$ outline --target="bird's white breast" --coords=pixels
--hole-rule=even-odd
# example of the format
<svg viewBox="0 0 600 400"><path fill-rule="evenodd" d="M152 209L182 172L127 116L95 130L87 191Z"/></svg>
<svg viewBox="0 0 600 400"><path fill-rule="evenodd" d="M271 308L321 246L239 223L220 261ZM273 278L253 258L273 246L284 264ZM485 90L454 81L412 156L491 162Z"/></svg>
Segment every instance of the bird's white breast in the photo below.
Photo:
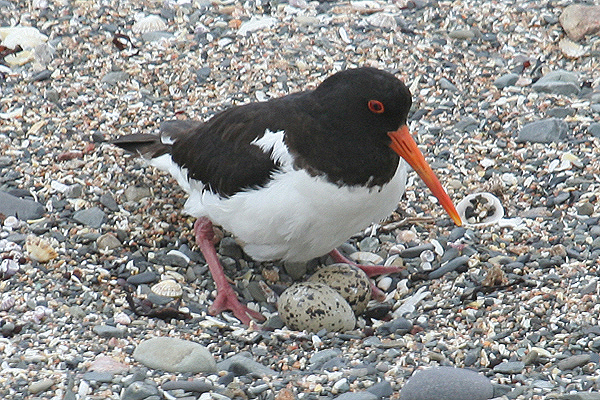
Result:
<svg viewBox="0 0 600 400"><path fill-rule="evenodd" d="M267 131L263 137L253 142L281 164L280 170L274 173L271 180L263 187L241 191L226 199L206 189L199 181L189 180L189 185L181 185L191 194L185 205L185 212L196 217L206 216L214 223L221 226L235 236L248 255L259 261L270 260L305 261L324 255L364 228L387 217L396 207L405 187L407 168L402 159L394 176L386 185L369 188L358 186L339 186L329 182L323 176L311 176L305 170L293 168L293 157L286 151L282 133ZM176 171L175 175L178 181L187 176ZM164 158L161 167L173 173L172 167L165 168Z"/></svg>

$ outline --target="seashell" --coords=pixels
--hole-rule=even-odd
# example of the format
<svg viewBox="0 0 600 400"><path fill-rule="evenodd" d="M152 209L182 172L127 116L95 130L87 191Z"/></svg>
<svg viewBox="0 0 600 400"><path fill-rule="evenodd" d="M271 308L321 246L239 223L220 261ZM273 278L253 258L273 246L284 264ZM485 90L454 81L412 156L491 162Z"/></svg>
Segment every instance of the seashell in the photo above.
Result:
<svg viewBox="0 0 600 400"><path fill-rule="evenodd" d="M156 294L161 296L177 298L182 296L183 292L181 285L174 280L168 279L160 282L156 284L151 287L151 291Z"/></svg>
<svg viewBox="0 0 600 400"><path fill-rule="evenodd" d="M456 209L461 219L465 224L465 226L477 228L483 228L498 223L504 215L504 209L499 199L490 193L482 192L468 195L456 205Z"/></svg>
<svg viewBox="0 0 600 400"><path fill-rule="evenodd" d="M168 27L164 20L160 17L156 15L149 15L142 18L135 22L132 28L133 33L142 34L150 32L163 31Z"/></svg>
<svg viewBox="0 0 600 400"><path fill-rule="evenodd" d="M13 229L18 228L20 224L20 223L19 219L13 216L8 216L5 220L3 225L8 228Z"/></svg>
<svg viewBox="0 0 600 400"><path fill-rule="evenodd" d="M368 252L358 251L350 254L350 258L354 261L360 264L373 265L378 265L383 264L384 260L382 257L374 253Z"/></svg>
<svg viewBox="0 0 600 400"><path fill-rule="evenodd" d="M40 32L39 30L33 27L21 26L16 26L12 27L4 27L0 28L0 39L2 39L2 45L11 49L15 49L19 45L23 50L33 49L38 45L47 41L48 37Z"/></svg>
<svg viewBox="0 0 600 400"><path fill-rule="evenodd" d="M5 279L14 275L19 271L20 267L18 263L13 259L3 259L0 265L0 275L2 275Z"/></svg>
<svg viewBox="0 0 600 400"><path fill-rule="evenodd" d="M397 241L401 243L407 243L415 240L417 236L415 232L411 230L401 230L397 236Z"/></svg>
<svg viewBox="0 0 600 400"><path fill-rule="evenodd" d="M58 254L56 252L52 247L49 241L42 238L31 235L27 238L25 247L27 252L29 253L29 257L34 260L43 263L47 262L57 257Z"/></svg>
<svg viewBox="0 0 600 400"><path fill-rule="evenodd" d="M130 317L125 313L124 312L120 312L114 315L114 321L119 324L124 325L128 325L132 322Z"/></svg>
<svg viewBox="0 0 600 400"><path fill-rule="evenodd" d="M15 303L15 297L11 295L7 295L9 296L4 296L0 302L0 311L6 311L13 307Z"/></svg>
<svg viewBox="0 0 600 400"><path fill-rule="evenodd" d="M578 58L582 56L586 53L586 48L580 45L565 37L559 41L558 45L561 51L566 57L573 58Z"/></svg>

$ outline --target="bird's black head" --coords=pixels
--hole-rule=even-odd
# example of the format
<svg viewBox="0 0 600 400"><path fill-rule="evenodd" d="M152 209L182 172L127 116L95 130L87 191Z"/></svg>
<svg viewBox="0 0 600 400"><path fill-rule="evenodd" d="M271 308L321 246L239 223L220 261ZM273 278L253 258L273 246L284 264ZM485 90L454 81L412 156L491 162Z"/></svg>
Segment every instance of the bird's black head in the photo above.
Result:
<svg viewBox="0 0 600 400"><path fill-rule="evenodd" d="M405 84L392 74L375 68L364 67L339 72L328 78L319 85L313 93L321 109L335 129L341 129L347 135L367 136L369 140L380 140L389 144L388 132L397 130L401 125L406 124L407 118L412 102L411 95Z"/></svg>

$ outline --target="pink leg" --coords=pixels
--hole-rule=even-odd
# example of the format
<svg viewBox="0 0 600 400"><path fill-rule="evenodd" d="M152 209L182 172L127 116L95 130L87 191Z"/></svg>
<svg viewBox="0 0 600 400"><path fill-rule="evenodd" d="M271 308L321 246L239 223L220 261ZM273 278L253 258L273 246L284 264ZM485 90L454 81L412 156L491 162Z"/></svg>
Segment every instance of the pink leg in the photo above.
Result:
<svg viewBox="0 0 600 400"><path fill-rule="evenodd" d="M389 267L378 265L361 265L347 258L338 250L334 248L329 254L335 262L348 264L356 267L362 270L366 273L369 278L380 275L399 272L404 269L401 267ZM371 282L372 296L374 300L381 301L385 300L385 293L384 293Z"/></svg>
<svg viewBox="0 0 600 400"><path fill-rule="evenodd" d="M209 309L210 314L215 315L227 310L232 311L235 317L247 326L254 319L260 322L265 320L264 316L240 303L235 292L227 280L217 255L213 242L214 234L211 221L207 217L202 217L197 219L194 225L194 230L197 243L207 262L210 271L216 286L217 295L212 305Z"/></svg>

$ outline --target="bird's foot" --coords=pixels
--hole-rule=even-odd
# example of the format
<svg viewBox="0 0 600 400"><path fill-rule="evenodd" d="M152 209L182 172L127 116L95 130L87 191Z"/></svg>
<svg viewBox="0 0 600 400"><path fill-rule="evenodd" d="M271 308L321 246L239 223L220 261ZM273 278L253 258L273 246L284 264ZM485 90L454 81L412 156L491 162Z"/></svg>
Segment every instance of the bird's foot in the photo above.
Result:
<svg viewBox="0 0 600 400"><path fill-rule="evenodd" d="M399 272L403 270L403 267L374 265L365 265L359 264L349 259L343 255L337 249L333 249L329 254L335 262L348 264L358 268L365 272L366 275L370 278L375 276ZM384 301L386 297L385 293L376 286L372 280L371 282L372 298L377 301L382 302Z"/></svg>
<svg viewBox="0 0 600 400"><path fill-rule="evenodd" d="M405 268L394 266L370 265L365 265L359 264L349 259L343 255L337 249L333 249L329 254L335 262L348 264L356 267L364 271L369 278L381 275L401 272Z"/></svg>
<svg viewBox="0 0 600 400"><path fill-rule="evenodd" d="M244 324L249 326L252 321L262 322L265 321L265 317L257 311L251 309L240 303L234 290L229 286L227 289L218 291L215 299L209 309L209 313L212 315L216 315L224 311L232 311L235 317L240 320Z"/></svg>

